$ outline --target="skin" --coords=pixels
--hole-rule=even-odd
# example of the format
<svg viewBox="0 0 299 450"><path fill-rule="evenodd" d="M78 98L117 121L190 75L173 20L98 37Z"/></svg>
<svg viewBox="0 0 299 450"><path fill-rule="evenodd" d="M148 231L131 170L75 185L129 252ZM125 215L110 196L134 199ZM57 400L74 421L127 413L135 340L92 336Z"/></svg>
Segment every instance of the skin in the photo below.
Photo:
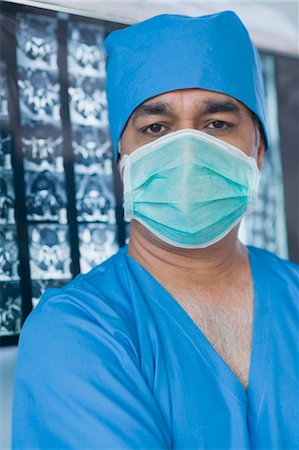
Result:
<svg viewBox="0 0 299 450"><path fill-rule="evenodd" d="M130 154L139 147L152 141L166 134L182 129L190 128L202 131L237 147L247 155L255 158L260 169L261 167L265 148L263 139L258 139L256 128L252 115L248 108L238 101L229 96L215 92L198 89L183 89L159 95L148 100L135 110L128 121L121 138L121 157L125 154ZM181 289L200 288L201 292L208 291L210 287L218 286L220 293L223 286L226 290L232 283L251 281L250 266L246 247L237 239L239 224L225 237L220 241L204 249L181 249L165 243L136 221L132 219L131 232L128 254L142 265L164 286L171 284L174 289ZM220 294L218 302L224 302Z"/></svg>

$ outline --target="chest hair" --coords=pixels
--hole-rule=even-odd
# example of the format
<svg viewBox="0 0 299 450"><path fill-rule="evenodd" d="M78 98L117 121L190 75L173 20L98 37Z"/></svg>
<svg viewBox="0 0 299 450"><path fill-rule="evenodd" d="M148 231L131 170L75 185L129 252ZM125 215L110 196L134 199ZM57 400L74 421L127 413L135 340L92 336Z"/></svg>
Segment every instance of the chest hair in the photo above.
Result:
<svg viewBox="0 0 299 450"><path fill-rule="evenodd" d="M251 283L239 283L238 285L230 286L226 288L217 288L201 289L195 288L187 289L177 288L167 285L165 287L187 313L212 345L216 351L239 379L245 389L247 389L250 365L252 332L253 312L253 291Z"/></svg>

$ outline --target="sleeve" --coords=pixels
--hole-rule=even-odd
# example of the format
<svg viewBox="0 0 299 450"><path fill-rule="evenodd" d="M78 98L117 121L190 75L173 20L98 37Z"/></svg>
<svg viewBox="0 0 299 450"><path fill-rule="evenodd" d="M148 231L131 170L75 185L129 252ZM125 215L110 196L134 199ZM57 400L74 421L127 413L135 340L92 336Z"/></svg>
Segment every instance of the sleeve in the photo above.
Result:
<svg viewBox="0 0 299 450"><path fill-rule="evenodd" d="M138 359L129 341L126 327L123 321L106 305L99 319L98 314L93 314L68 294L61 292L44 297L27 319L21 332L15 381L14 394L12 434L12 449L134 449L155 449L171 447L168 428L155 399L141 374ZM85 301L88 293L84 292Z"/></svg>

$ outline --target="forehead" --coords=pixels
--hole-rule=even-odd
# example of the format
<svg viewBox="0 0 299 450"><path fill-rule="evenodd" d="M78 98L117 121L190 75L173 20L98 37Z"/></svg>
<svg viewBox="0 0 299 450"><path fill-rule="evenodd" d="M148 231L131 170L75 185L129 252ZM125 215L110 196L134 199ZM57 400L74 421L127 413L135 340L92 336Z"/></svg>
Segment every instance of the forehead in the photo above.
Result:
<svg viewBox="0 0 299 450"><path fill-rule="evenodd" d="M182 89L161 94L145 101L135 109L131 116L133 120L141 116L148 114L179 114L186 110L193 110L197 112L204 113L231 112L237 114L250 114L249 109L243 104L231 96L222 93L196 88L190 89Z"/></svg>

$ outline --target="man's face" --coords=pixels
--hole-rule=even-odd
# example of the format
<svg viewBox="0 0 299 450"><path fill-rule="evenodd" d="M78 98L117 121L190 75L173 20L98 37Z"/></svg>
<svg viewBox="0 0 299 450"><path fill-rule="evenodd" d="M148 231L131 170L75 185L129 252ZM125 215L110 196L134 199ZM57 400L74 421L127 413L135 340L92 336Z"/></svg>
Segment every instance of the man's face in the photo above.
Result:
<svg viewBox="0 0 299 450"><path fill-rule="evenodd" d="M257 143L257 134L251 113L248 108L238 101L227 95L195 88L197 89L183 89L159 95L146 101L135 109L126 126L121 139L121 155L130 154L139 147L169 133L182 129L191 128L207 133L237 147L249 156L256 157L259 167L261 167L264 151L264 142Z"/></svg>

